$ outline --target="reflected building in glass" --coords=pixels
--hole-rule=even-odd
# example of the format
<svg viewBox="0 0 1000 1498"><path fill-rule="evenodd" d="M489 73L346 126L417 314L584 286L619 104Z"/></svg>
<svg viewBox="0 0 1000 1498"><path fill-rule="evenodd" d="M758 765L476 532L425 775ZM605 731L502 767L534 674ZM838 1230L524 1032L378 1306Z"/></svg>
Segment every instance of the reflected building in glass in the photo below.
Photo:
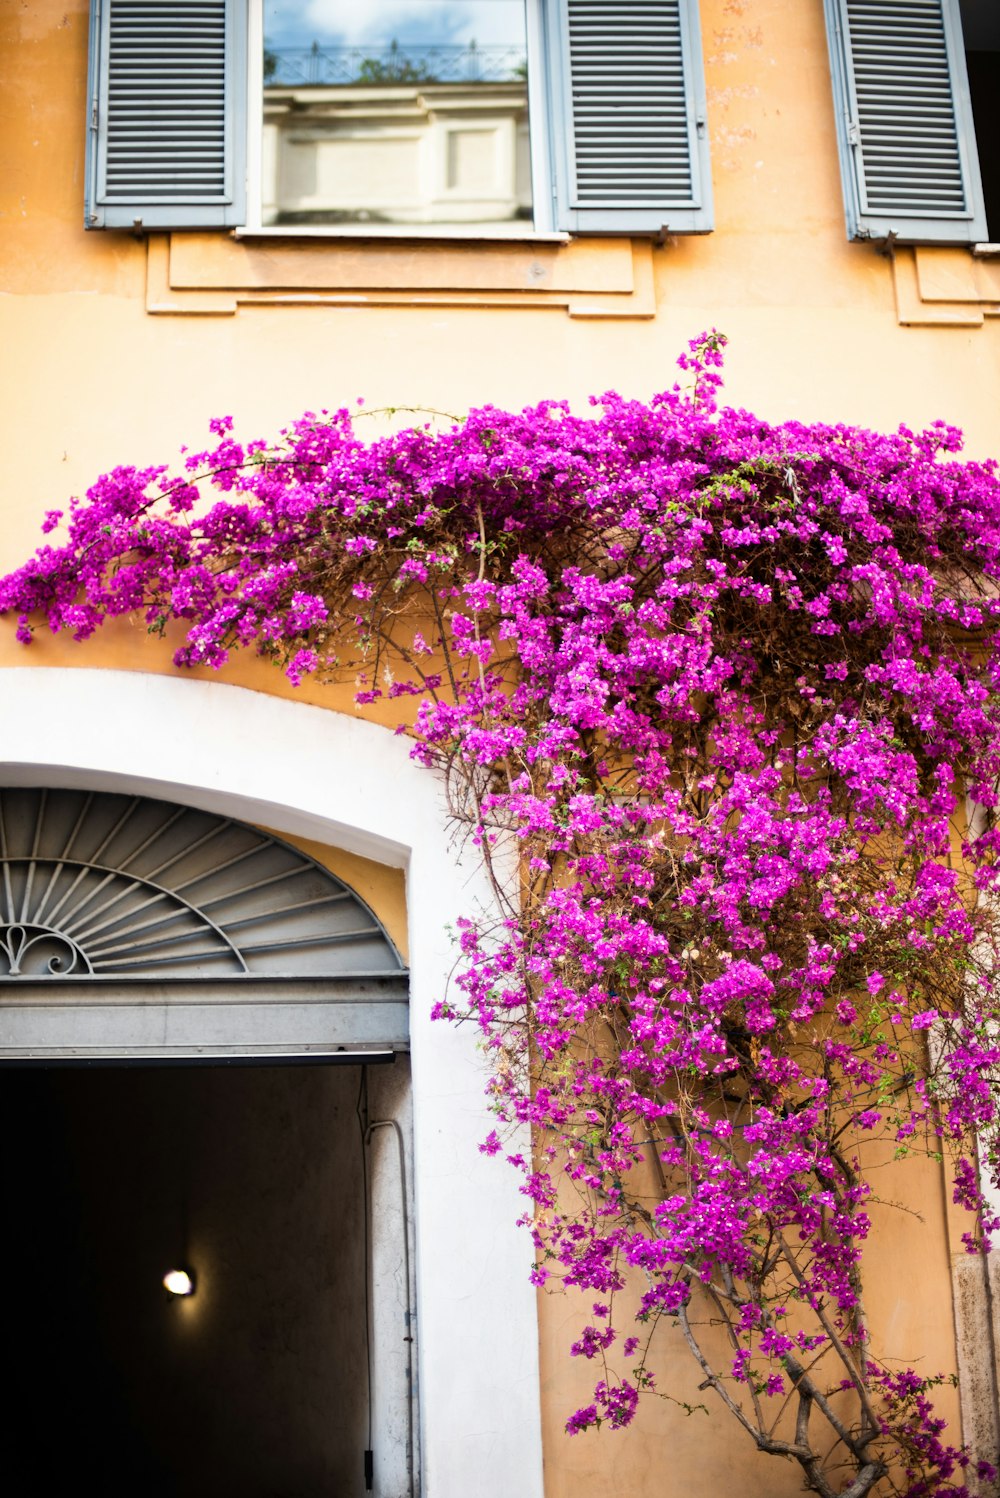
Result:
<svg viewBox="0 0 1000 1498"><path fill-rule="evenodd" d="M330 31L330 40L303 41L281 0L270 0L265 9L262 171L262 223L275 226L407 227L425 232L522 233L531 228L531 187L523 0L467 0L460 4L415 3L369 8L373 22L382 8L398 25L393 35L350 40L350 26ZM488 40L480 43L472 31L485 29ZM340 7L335 0L328 7L333 21Z"/></svg>

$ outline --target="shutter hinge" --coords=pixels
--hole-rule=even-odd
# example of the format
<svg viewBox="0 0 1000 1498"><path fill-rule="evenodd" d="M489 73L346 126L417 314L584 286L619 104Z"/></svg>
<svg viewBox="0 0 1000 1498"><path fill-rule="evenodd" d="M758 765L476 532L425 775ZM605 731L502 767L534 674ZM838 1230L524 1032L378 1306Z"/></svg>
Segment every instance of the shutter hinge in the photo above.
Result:
<svg viewBox="0 0 1000 1498"><path fill-rule="evenodd" d="M695 122L696 132L699 137L704 137L707 123L704 116L697 116Z"/></svg>
<svg viewBox="0 0 1000 1498"><path fill-rule="evenodd" d="M847 125L847 137L848 141L851 146L858 146L860 143L860 138L858 126L856 121L850 120Z"/></svg>

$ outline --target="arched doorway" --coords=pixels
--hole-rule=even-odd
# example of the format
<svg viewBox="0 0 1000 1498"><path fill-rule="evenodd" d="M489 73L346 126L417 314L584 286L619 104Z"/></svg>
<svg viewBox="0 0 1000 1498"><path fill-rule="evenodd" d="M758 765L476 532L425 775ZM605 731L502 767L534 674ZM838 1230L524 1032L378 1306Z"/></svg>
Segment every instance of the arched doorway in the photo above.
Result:
<svg viewBox="0 0 1000 1498"><path fill-rule="evenodd" d="M0 777L14 786L94 787L197 806L371 861L405 880L405 916L397 904L391 930L407 929L413 1136L414 1248L420 1422L415 1463L424 1492L464 1491L482 1498L538 1498L543 1493L536 1292L528 1278L529 1244L512 1226L525 1209L516 1175L476 1148L495 1124L484 1096L484 1068L473 1027L434 1023L433 1008L447 992L456 952L447 930L458 914L491 907L492 889L474 853L455 841L437 778L413 762L407 739L360 717L214 680L54 664L0 670L4 707L0 728ZM401 1463L382 1487L380 1452L403 1449L406 1404L392 1407L375 1429L375 1492L407 1493ZM375 1300L372 1319L377 1328L383 1308ZM370 1075L395 1074L400 1062ZM393 1131L378 1131L388 1149Z"/></svg>

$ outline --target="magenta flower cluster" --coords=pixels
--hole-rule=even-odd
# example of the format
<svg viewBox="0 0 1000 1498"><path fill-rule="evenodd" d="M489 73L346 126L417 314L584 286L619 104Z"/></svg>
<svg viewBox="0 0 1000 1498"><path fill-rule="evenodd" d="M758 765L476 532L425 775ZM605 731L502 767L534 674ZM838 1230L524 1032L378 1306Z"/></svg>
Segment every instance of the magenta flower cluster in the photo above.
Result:
<svg viewBox="0 0 1000 1498"><path fill-rule="evenodd" d="M179 478L163 469L115 469L69 509L66 534L0 583L0 608L17 612L22 640L40 623L85 638L112 616L141 613L153 631L184 629L176 663L218 666L247 646L279 659L295 683L310 673L359 677L358 702L397 697L419 759L442 771L506 902L497 917L468 911L459 924L460 975L438 1012L475 1017L485 1042L498 1127L482 1147L522 1172L538 1285L553 1278L601 1299L570 1351L600 1368L592 1402L570 1416L568 1430L626 1425L656 1382L665 1326L677 1328L710 1388L762 1450L799 1460L810 1490L862 1497L894 1472L911 1498L935 1498L969 1479L967 1452L949 1443L927 1395L937 1379L880 1359L864 1306L870 1160L921 1149L944 1152L977 1251L1000 1226L985 1207L981 1169L995 1169L1000 1066L995 968L1000 842L1000 483L995 466L959 460L959 434L944 425L886 435L841 425L774 424L716 404L723 338L697 339L681 362L687 381L644 404L605 394L585 416L550 401L515 415L484 407L446 430L425 426L365 442L348 412L305 416L274 446L238 443L226 418Z"/></svg>

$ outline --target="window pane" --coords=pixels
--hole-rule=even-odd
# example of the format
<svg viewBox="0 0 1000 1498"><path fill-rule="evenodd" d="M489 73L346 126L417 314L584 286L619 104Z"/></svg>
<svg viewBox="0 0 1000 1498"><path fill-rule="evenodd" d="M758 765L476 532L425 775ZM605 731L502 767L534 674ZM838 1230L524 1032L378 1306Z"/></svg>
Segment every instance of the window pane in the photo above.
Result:
<svg viewBox="0 0 1000 1498"><path fill-rule="evenodd" d="M264 0L263 223L270 225L322 225L377 229L404 225L424 232L517 234L531 226L524 0Z"/></svg>

